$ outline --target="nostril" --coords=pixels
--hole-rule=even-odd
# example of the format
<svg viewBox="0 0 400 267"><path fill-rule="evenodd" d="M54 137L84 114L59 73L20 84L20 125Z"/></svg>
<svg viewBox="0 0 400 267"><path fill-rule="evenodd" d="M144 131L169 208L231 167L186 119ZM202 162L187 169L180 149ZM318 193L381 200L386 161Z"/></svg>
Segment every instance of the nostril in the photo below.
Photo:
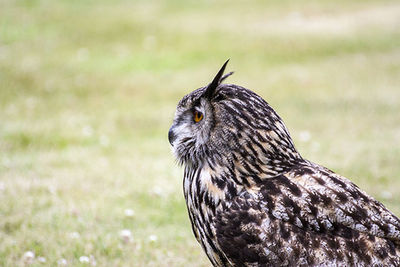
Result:
<svg viewBox="0 0 400 267"><path fill-rule="evenodd" d="M168 138L171 145L172 145L174 141L176 138L176 137L172 129L172 126L169 130L168 134Z"/></svg>

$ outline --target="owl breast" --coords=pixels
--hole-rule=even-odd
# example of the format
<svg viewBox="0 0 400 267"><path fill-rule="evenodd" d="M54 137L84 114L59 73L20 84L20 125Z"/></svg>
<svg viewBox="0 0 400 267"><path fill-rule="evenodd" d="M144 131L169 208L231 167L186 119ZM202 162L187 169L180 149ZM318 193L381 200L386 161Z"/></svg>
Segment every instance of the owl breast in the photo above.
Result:
<svg viewBox="0 0 400 267"><path fill-rule="evenodd" d="M192 226L193 233L214 266L229 266L228 262L226 258L222 253L216 241L216 230L213 223L215 221L217 212L226 208L225 201L227 198L226 191L224 191L225 185L220 184L221 188L214 181L218 178L215 178L216 173L209 166L204 166L201 168L188 165L185 169L183 184L185 197L189 216Z"/></svg>

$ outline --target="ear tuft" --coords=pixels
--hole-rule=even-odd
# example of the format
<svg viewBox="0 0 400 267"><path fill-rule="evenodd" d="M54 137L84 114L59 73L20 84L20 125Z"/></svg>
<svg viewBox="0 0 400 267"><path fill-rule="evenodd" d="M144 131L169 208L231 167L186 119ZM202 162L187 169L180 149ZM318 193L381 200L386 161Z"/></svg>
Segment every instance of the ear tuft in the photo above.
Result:
<svg viewBox="0 0 400 267"><path fill-rule="evenodd" d="M214 78L212 82L208 85L204 94L205 97L209 99L211 99L211 98L215 92L216 89L222 81L232 74L234 73L232 72L231 72L223 76L225 68L229 61L229 58L223 65L217 74Z"/></svg>
<svg viewBox="0 0 400 267"><path fill-rule="evenodd" d="M219 82L220 84L227 78L233 74L234 74L233 70L232 72L230 72L221 77L221 78Z"/></svg>

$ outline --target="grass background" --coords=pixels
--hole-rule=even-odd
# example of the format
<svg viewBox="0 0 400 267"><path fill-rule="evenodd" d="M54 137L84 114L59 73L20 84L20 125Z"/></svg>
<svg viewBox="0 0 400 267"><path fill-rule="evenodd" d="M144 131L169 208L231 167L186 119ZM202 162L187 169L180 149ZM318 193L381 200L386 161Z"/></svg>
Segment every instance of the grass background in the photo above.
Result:
<svg viewBox="0 0 400 267"><path fill-rule="evenodd" d="M265 98L285 120L298 148L304 157L324 165L349 178L370 194L380 200L396 214L400 215L400 7L399 1L368 0L364 1L256 1L193 1L156 1L0 0L0 266L23 266L27 264L23 256L26 251L35 252L34 266L54 266L62 257L72 266L89 265L79 261L79 257L92 255L98 266L210 266L192 235L181 188L183 171L175 164L167 139L167 134L177 102L185 94L208 83L225 60L231 58L228 70L237 71L228 81L250 88ZM133 242L122 242L120 235L122 228L132 231ZM124 216L125 209L134 209L135 217ZM45 264L37 260L39 256L46 258ZM150 241L152 235L158 236L156 241Z"/></svg>

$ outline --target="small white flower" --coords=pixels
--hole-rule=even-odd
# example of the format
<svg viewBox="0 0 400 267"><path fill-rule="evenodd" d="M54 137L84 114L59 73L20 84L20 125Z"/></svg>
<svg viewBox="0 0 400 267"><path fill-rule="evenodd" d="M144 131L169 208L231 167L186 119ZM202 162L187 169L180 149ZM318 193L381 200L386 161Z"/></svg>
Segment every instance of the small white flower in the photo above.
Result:
<svg viewBox="0 0 400 267"><path fill-rule="evenodd" d="M29 264L33 263L33 261L35 258L35 253L31 251L28 251L24 253L23 258L25 262Z"/></svg>
<svg viewBox="0 0 400 267"><path fill-rule="evenodd" d="M80 238L80 234L77 232L71 232L69 235L70 238L73 239L79 239Z"/></svg>
<svg viewBox="0 0 400 267"><path fill-rule="evenodd" d="M127 229L124 229L120 231L120 236L121 238L124 243L128 243L133 241L133 239L131 231Z"/></svg>
<svg viewBox="0 0 400 267"><path fill-rule="evenodd" d="M163 196L163 192L164 193L162 188L158 186L155 186L152 190L152 192L151 193L156 196L160 197Z"/></svg>
<svg viewBox="0 0 400 267"><path fill-rule="evenodd" d="M60 258L62 259L57 260L57 265L60 266L67 266L67 260L64 258Z"/></svg>
<svg viewBox="0 0 400 267"><path fill-rule="evenodd" d="M155 235L153 234L149 236L149 241L152 242L156 242L158 239L159 238Z"/></svg>
<svg viewBox="0 0 400 267"><path fill-rule="evenodd" d="M31 251L28 251L24 253L24 258L35 258L35 253Z"/></svg>
<svg viewBox="0 0 400 267"><path fill-rule="evenodd" d="M299 140L303 142L307 142L311 139L311 135L310 132L306 131L301 131L299 134Z"/></svg>
<svg viewBox="0 0 400 267"><path fill-rule="evenodd" d="M85 256L81 256L80 258L79 256L79 261L82 263L89 263L90 261L89 257Z"/></svg>
<svg viewBox="0 0 400 267"><path fill-rule="evenodd" d="M5 190L6 186L5 188L5 183L1 182L0 183L0 192L5 191Z"/></svg>
<svg viewBox="0 0 400 267"><path fill-rule="evenodd" d="M392 193L388 191L385 191L381 192L381 197L384 199L388 200L392 198Z"/></svg>
<svg viewBox="0 0 400 267"><path fill-rule="evenodd" d="M126 217L134 217L135 213L134 210L130 209L126 209L125 208L124 213Z"/></svg>
<svg viewBox="0 0 400 267"><path fill-rule="evenodd" d="M41 263L46 263L46 261L47 261L45 257L40 256L40 257L37 258L37 260Z"/></svg>

